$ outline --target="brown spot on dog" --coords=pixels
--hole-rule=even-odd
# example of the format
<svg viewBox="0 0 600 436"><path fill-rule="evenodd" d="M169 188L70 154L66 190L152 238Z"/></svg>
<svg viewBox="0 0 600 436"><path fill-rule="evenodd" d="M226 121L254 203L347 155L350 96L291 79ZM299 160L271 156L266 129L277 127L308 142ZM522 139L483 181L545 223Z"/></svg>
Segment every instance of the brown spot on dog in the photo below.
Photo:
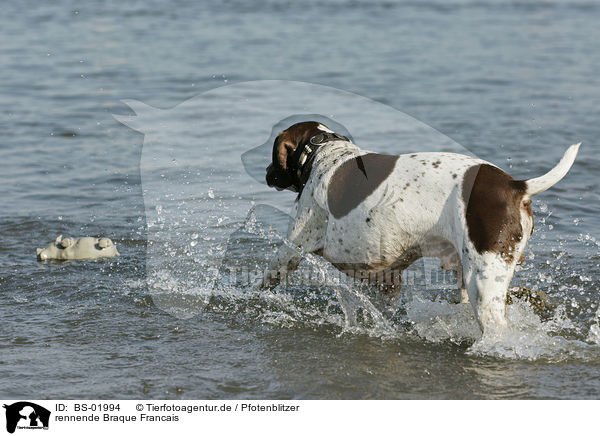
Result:
<svg viewBox="0 0 600 436"><path fill-rule="evenodd" d="M330 211L335 218L340 218L346 215L361 203L390 175L396 163L398 156L370 153L365 155L356 157L345 162L336 169L329 183L328 190L328 206Z"/></svg>
<svg viewBox="0 0 600 436"><path fill-rule="evenodd" d="M487 164L471 166L464 174L462 193L463 199L466 206L466 219L469 237L478 252L493 252L501 254L508 261L512 261L514 256L514 247L523 237L521 222L521 203L526 191L526 182L514 180L511 176L498 168Z"/></svg>

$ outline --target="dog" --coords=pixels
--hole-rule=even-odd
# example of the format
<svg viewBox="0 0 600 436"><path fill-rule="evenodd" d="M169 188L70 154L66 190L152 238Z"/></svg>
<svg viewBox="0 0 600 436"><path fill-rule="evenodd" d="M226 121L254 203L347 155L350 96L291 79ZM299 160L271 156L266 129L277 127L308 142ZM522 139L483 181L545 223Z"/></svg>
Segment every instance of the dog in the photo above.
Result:
<svg viewBox="0 0 600 436"><path fill-rule="evenodd" d="M319 122L307 121L295 124L278 134L273 145L272 163L266 169L266 184L279 190L290 190L298 194L285 244L280 248L259 285L263 288L272 288L297 267L305 252L320 255L347 274L364 278L375 276L384 288L398 293L400 284L397 279L405 269L420 257L439 257L442 268L455 271L463 302L470 302L482 332L493 326L507 326L505 308L508 288L517 264L524 260L523 252L534 227L530 198L550 188L564 177L574 163L580 144L570 146L558 164L543 176L527 180L516 180L493 164L470 156L443 152L422 152L398 155L381 154L362 150L348 139Z"/></svg>

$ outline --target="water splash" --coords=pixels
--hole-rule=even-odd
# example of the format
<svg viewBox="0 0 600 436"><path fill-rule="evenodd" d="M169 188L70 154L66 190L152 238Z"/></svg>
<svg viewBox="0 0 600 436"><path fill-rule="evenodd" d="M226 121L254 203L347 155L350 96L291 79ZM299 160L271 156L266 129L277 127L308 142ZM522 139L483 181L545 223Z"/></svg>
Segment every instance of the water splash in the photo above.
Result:
<svg viewBox="0 0 600 436"><path fill-rule="evenodd" d="M569 218L537 199L535 203L536 230L529 247L528 263L519 268L513 284L546 292L559 306L552 319L543 321L523 302L508 307L509 328L480 334L470 306L450 303L456 291L450 286L432 293L426 286L409 285L404 288L404 300L385 307L372 291L339 276L339 272L321 258L305 254L304 260L288 284L270 292L258 291L254 285L267 265L267 260L284 241L281 237L289 219L287 214L267 206L254 206L244 220L249 204L268 202L270 197L258 187L247 183L249 175L262 183L273 140L283 120L289 121L290 114L326 114L331 120L347 127L358 144L365 143L377 150L395 152L413 151L414 144L427 143L429 150L468 152L444 135L392 108L331 88L291 82L256 82L219 88L168 110L160 110L135 102L127 101L137 116L116 118L145 135L141 166L141 173L148 227L147 264L149 291L158 307L176 316L189 317L203 311L244 313L266 324L292 328L299 325L331 328L338 334L362 334L394 340L416 339L436 343L468 344L468 354L514 359L563 361L572 358L597 359L599 341L598 288L588 273L600 267L600 243L591 235L582 233L577 238L561 239L556 231ZM310 277L313 272L330 277L327 283ZM227 152L219 158L220 168L216 168L214 149ZM238 160L243 151L245 156L246 174ZM412 148L386 150L392 144ZM303 99L283 97L289 92Z"/></svg>

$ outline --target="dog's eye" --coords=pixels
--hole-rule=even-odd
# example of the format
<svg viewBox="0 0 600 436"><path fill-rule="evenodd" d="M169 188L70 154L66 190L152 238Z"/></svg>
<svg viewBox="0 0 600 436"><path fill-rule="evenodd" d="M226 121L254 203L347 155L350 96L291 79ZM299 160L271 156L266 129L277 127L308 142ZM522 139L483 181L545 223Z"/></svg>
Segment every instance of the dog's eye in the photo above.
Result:
<svg viewBox="0 0 600 436"><path fill-rule="evenodd" d="M527 199L522 202L523 206L526 207L526 208L531 206L532 202L532 200L531 199Z"/></svg>

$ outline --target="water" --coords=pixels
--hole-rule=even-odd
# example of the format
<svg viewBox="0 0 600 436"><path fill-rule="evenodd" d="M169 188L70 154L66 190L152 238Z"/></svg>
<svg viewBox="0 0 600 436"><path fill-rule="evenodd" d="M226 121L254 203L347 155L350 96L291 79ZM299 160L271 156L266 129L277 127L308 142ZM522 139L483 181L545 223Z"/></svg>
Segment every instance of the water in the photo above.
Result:
<svg viewBox="0 0 600 436"><path fill-rule="evenodd" d="M600 56L597 49L599 5L589 1L494 2L490 1L366 2L340 0L333 2L227 2L211 5L183 1L171 6L159 2L79 4L62 0L47 6L28 1L6 5L1 20L0 139L2 203L0 215L0 396L23 398L597 398L600 392L599 237L597 155ZM409 286L397 314L340 277L324 285L301 279L309 270L335 275L335 270L317 257L306 258L289 287L262 294L224 273L229 267L260 269L277 243L294 196L269 189L258 181L268 157L257 153L288 117L314 113L340 123L363 147L387 152L457 146L501 166L517 178L537 177L555 164L568 144L584 142L574 167L562 182L533 201L536 228L527 250L527 260L512 283L546 292L558 306L548 319L540 319L524 302L509 307L510 330L478 336L470 308L455 304L453 286ZM34 251L59 236L105 235L117 242L121 257L97 262L37 263ZM321 101L302 87L244 89L242 82L269 79L319 84L330 102L335 88L372 99L382 106L351 98L343 114L301 110ZM131 129L112 118L133 116L123 98L170 110L159 141ZM381 115L406 122L434 141L404 141L404 129L381 120ZM410 269L416 274L429 268L423 261ZM158 152L162 165L151 165Z"/></svg>

